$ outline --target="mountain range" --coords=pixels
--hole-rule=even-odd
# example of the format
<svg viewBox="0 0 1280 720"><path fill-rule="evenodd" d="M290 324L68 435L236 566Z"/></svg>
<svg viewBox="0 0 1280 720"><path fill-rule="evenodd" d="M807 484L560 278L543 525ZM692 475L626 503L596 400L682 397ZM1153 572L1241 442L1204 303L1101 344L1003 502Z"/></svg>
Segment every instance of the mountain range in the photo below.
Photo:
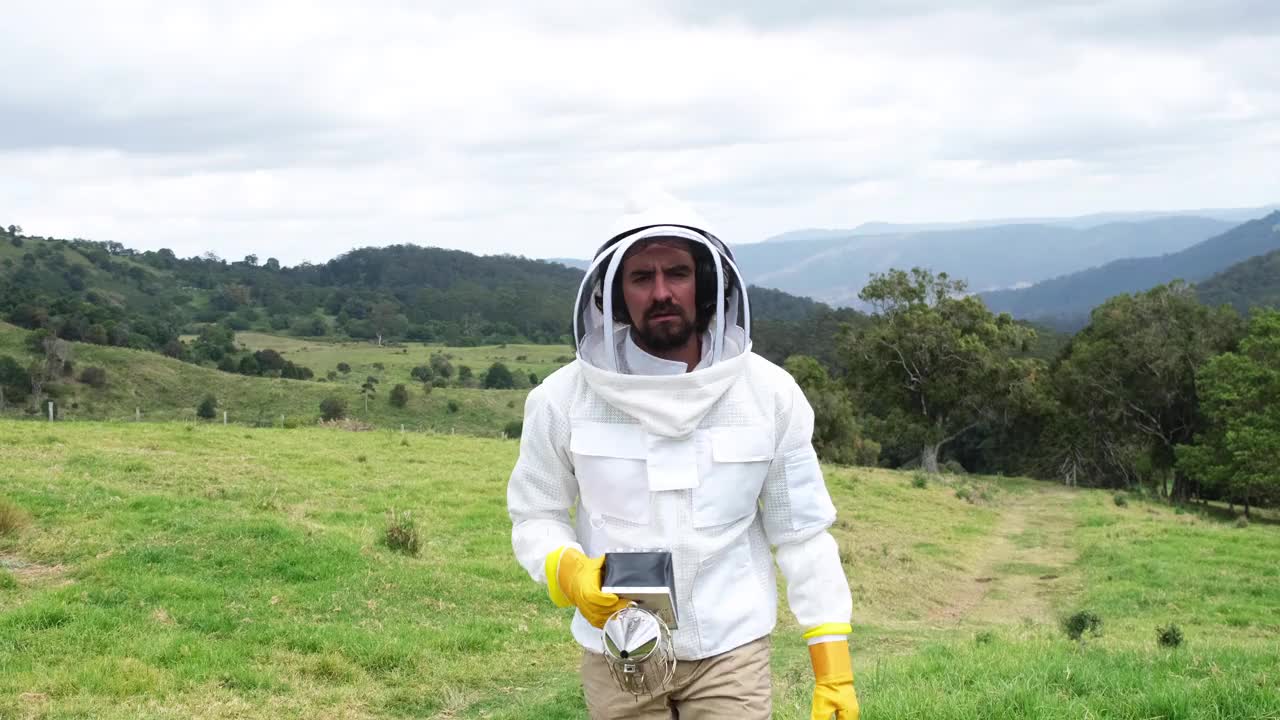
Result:
<svg viewBox="0 0 1280 720"><path fill-rule="evenodd" d="M1064 330L1078 329L1087 321L1090 310L1114 295L1137 292L1177 279L1195 283L1206 280L1238 263L1280 249L1280 210L1250 221L1177 252L1155 256L1126 258L1082 271L1059 276L1026 288L985 293L981 296L993 311L1010 313L1016 317L1046 322ZM1225 280L1214 280L1203 297L1218 297L1242 306L1249 304L1254 284L1261 282L1269 265L1260 262L1254 274L1242 268ZM1235 288L1234 293L1227 293L1226 288Z"/></svg>

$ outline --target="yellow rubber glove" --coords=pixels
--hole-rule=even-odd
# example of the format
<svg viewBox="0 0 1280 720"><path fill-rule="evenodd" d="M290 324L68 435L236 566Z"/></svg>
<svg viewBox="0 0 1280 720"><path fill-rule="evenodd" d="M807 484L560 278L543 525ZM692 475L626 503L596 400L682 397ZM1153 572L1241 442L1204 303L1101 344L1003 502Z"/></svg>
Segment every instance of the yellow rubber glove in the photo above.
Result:
<svg viewBox="0 0 1280 720"><path fill-rule="evenodd" d="M847 640L839 640L819 643L808 646L815 675L815 687L812 706L811 720L858 720L860 711L855 691L853 674Z"/></svg>
<svg viewBox="0 0 1280 720"><path fill-rule="evenodd" d="M601 629L610 616L631 604L612 593L604 593L601 589L604 557L588 558L575 548L563 547L547 555L545 565L549 594L553 602L560 607L576 606L591 625Z"/></svg>

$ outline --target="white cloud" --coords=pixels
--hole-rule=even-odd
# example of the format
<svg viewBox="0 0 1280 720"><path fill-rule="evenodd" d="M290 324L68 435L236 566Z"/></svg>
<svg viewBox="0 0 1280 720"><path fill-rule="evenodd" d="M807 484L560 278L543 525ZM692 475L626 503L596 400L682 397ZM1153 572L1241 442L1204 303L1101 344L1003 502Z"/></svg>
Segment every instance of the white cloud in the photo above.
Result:
<svg viewBox="0 0 1280 720"><path fill-rule="evenodd" d="M582 256L593 250L630 187L656 180L695 202L729 241L751 241L801 226L850 227L869 220L924 221L1137 209L1257 205L1277 200L1280 113L1280 17L1269 2L1188 6L1159 2L1053 4L991 3L960 12L943 3L638 4L634 3L415 3L387 1L359 6L294 2L206 3L25 4L7 11L7 42L0 46L0 223L19 222L30 232L118 240L136 247L319 261L355 246L407 242L541 256Z"/></svg>

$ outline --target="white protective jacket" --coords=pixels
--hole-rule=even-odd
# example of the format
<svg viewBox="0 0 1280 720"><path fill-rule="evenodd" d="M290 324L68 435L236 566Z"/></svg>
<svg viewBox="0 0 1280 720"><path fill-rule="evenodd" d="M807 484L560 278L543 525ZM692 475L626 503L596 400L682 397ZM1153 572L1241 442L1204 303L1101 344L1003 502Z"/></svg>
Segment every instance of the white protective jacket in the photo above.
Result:
<svg viewBox="0 0 1280 720"><path fill-rule="evenodd" d="M663 225L634 221L603 250L584 279L575 316L578 357L530 392L526 403L520 453L508 486L514 555L534 580L545 583L544 558L559 547L572 546L593 557L615 550L663 549L672 551L680 622L673 634L678 659L693 660L719 654L771 633L776 621L776 582L770 546L787 583L789 606L803 629L851 622L851 596L834 540L827 530L836 517L812 444L813 412L798 386L786 371L750 351L748 298L726 247L697 224ZM597 309L592 298L610 281L629 243L656 235L681 237L716 248L719 269L731 284L704 339L704 360L693 370L646 354L632 342L625 325L603 322L611 313L610 292L603 293L604 313ZM588 650L601 651L601 633L576 612L571 625L573 636Z"/></svg>

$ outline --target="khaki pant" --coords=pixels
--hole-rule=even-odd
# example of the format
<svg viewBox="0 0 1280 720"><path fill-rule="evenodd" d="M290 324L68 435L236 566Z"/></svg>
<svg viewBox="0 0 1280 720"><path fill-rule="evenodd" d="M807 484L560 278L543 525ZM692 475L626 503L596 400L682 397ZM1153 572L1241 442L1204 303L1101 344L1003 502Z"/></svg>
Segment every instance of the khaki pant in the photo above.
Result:
<svg viewBox="0 0 1280 720"><path fill-rule="evenodd" d="M770 640L767 636L724 653L698 661L681 661L677 663L675 675L666 695L637 698L616 686L603 655L585 650L581 668L585 696L591 720L751 720L768 720L771 714Z"/></svg>

